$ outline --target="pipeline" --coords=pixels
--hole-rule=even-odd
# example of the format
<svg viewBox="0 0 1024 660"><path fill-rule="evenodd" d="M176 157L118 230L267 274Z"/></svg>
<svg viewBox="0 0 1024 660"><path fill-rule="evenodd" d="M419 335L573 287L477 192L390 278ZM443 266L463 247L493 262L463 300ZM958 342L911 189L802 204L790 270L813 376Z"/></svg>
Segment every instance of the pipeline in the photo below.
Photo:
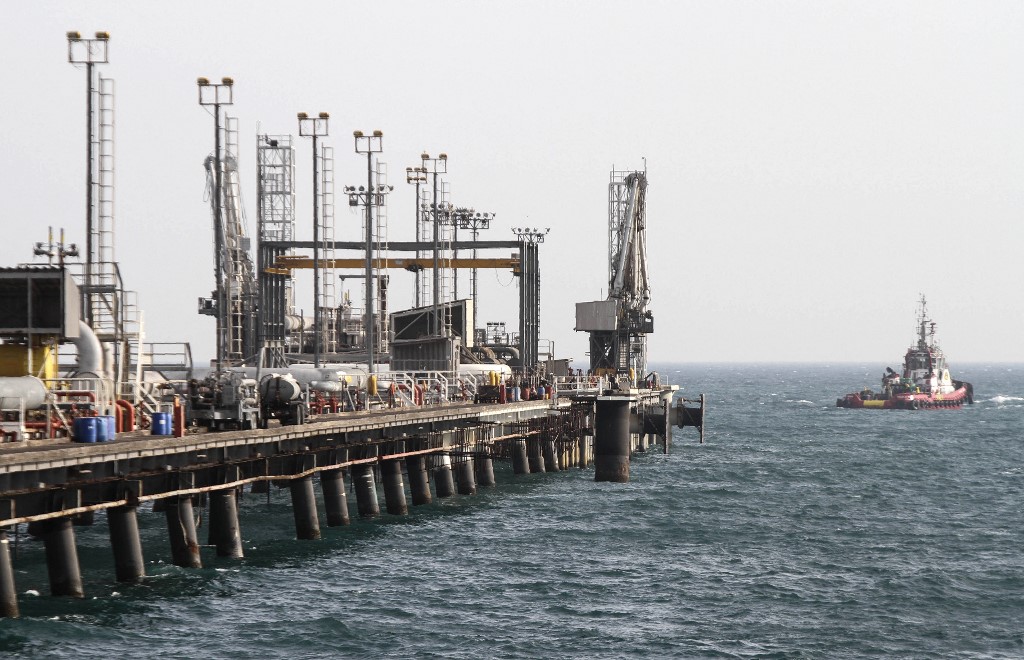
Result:
<svg viewBox="0 0 1024 660"><path fill-rule="evenodd" d="M85 397L94 403L96 400L96 396L95 392L88 390L53 390L53 395L58 398L79 397Z"/></svg>
<svg viewBox="0 0 1024 660"><path fill-rule="evenodd" d="M78 369L80 376L99 378L103 377L103 346L89 325L83 321L79 322L79 336L73 340L78 352Z"/></svg>
<svg viewBox="0 0 1024 660"><path fill-rule="evenodd" d="M135 430L135 410L133 405L127 400L119 399L114 402L120 414L117 417L118 427L117 432L131 432Z"/></svg>

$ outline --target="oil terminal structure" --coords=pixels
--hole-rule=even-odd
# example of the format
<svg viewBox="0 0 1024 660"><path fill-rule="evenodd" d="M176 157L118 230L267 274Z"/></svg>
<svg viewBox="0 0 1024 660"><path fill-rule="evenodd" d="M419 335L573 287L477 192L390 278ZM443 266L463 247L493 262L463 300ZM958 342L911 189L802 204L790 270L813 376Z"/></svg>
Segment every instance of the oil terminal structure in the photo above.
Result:
<svg viewBox="0 0 1024 660"><path fill-rule="evenodd" d="M704 397L690 401L648 369L647 335L654 331L646 250L647 171L612 171L608 189L608 299L577 304L575 330L590 333L590 366L585 372L556 356L540 335L541 251L548 230L517 227L509 240L479 240L495 215L452 203L446 188L448 155L426 153L404 173L416 196L410 239L390 240L388 175L381 131L351 133L354 152L366 161L366 180L342 186L342 199L363 218L359 236L336 234L334 162L329 113L298 113L297 133L260 134L255 141L256 232L248 235L242 199L242 162L237 119L229 115L236 81L197 79L198 102L214 116L214 150L204 161L209 186L214 254L212 291L198 298L198 313L213 318L217 352L209 367L193 365L189 342L151 342L144 331L138 295L128 287L115 254L114 189L114 84L100 70L108 61L110 34L67 33L68 59L88 75L85 244L81 249L53 231L33 248L34 261L0 268L0 616L19 616L15 567L18 543L43 543L52 597L84 597L75 536L107 526L116 581L144 581L145 554L188 568L243 557L237 499L278 488L290 491L297 539L320 539L322 510L327 527L345 526L355 516L401 515L436 498L467 496L494 484L495 462L507 461L515 475L593 468L596 481L629 481L630 454L657 446L668 453L674 424L704 430ZM517 330L502 321L479 322L477 272L483 268L509 271L518 279ZM297 239L295 167L300 141L309 137L313 167L313 240ZM142 548L137 524L140 515L165 516L169 535L166 548ZM388 295L392 276L413 278L415 305L397 310ZM361 309L341 286L351 279L364 289ZM301 291L296 272L313 270L313 292ZM470 291L459 293L460 272L469 271ZM309 317L299 299L313 300Z"/></svg>

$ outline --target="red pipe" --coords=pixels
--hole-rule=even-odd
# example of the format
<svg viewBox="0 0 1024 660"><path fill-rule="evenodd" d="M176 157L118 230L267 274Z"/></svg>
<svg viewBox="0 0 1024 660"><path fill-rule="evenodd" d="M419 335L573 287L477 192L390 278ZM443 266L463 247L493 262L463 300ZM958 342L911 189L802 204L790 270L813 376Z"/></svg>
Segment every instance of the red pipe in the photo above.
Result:
<svg viewBox="0 0 1024 660"><path fill-rule="evenodd" d="M172 418L172 428L174 437L184 437L185 433L185 409L181 404L177 397L175 397Z"/></svg>
<svg viewBox="0 0 1024 660"><path fill-rule="evenodd" d="M48 422L51 426L51 429L55 431L61 428L61 423L56 420L51 420L50 422L42 421L32 421L24 422L23 426L27 428L38 429L45 429Z"/></svg>
<svg viewBox="0 0 1024 660"><path fill-rule="evenodd" d="M135 410L133 405L127 400L116 400L115 403L120 413L117 417L118 427L118 432L131 432L135 430Z"/></svg>
<svg viewBox="0 0 1024 660"><path fill-rule="evenodd" d="M62 397L83 396L88 398L92 401L96 402L96 396L95 392L83 390L53 390L53 395Z"/></svg>

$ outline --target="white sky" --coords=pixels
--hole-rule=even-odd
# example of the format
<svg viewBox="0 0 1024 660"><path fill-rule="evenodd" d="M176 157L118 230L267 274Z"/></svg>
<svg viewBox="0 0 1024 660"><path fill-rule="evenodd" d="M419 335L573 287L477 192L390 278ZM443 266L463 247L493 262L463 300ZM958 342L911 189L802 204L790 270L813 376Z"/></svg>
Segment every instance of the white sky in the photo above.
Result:
<svg viewBox="0 0 1024 660"><path fill-rule="evenodd" d="M202 162L212 148L213 118L197 104L195 78L233 76L242 143L241 172L250 233L255 233L255 133L297 133L296 111L329 111L337 165L338 240L359 240L360 221L344 204L340 186L365 180L365 161L352 152L351 131L381 129L391 175L390 239L412 240L414 194L403 175L423 151L448 153L452 202L498 213L485 239L509 239L512 226L552 227L541 253L541 336L555 341L557 353L586 368L586 334L573 332L574 302L599 299L607 290L607 171L648 167L648 241L656 332L650 339L651 361L898 361L913 339L915 301L924 292L951 362L1024 361L1019 218L1024 207L1024 4L1017 2L823 2L268 2L8 2L0 51L3 217L0 265L26 261L48 226L62 227L84 248L85 73L66 62L66 30L111 32L110 63L101 69L117 83L117 252L128 287L139 292L150 340L190 340L198 362L213 355L213 318L196 315L196 299L212 289L212 230ZM504 320L515 329L517 293L509 273L481 272L481 321ZM311 238L309 142L298 141L298 238ZM393 307L411 303L409 278L398 273ZM468 295L468 273L458 287Z"/></svg>

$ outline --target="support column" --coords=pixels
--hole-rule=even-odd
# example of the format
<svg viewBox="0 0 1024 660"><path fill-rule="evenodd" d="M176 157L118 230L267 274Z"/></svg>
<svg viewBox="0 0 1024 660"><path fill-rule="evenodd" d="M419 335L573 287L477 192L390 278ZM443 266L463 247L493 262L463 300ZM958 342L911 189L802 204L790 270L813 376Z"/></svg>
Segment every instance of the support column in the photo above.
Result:
<svg viewBox="0 0 1024 660"><path fill-rule="evenodd" d="M114 556L116 580L120 582L136 583L141 581L145 574L142 547L138 529L137 506L122 506L108 509L108 524L111 544Z"/></svg>
<svg viewBox="0 0 1024 660"><path fill-rule="evenodd" d="M209 496L210 504L210 543L216 546L216 553L218 557L240 558L244 556L241 540L237 504L237 496L235 488L226 488L210 492Z"/></svg>
<svg viewBox="0 0 1024 660"><path fill-rule="evenodd" d="M438 498L452 497L455 493L455 486L453 476L450 456L445 452L435 456L434 476L436 493Z"/></svg>
<svg viewBox="0 0 1024 660"><path fill-rule="evenodd" d="M596 404L595 437L594 446L595 481L607 481L624 483L629 481L629 462L631 441L630 426L630 399L625 397L598 397Z"/></svg>
<svg viewBox="0 0 1024 660"><path fill-rule="evenodd" d="M5 531L0 530L0 617L7 618L18 618L20 614L18 606L16 589L10 552L10 544Z"/></svg>
<svg viewBox="0 0 1024 660"><path fill-rule="evenodd" d="M662 441L664 454L669 454L671 446L671 436L672 430L671 413L672 393L669 391L664 393L662 397L663 409L663 416L659 423L660 435Z"/></svg>
<svg viewBox="0 0 1024 660"><path fill-rule="evenodd" d="M559 471L559 467L558 458L556 454L554 440L547 439L542 441L542 447L544 464L546 472L555 472Z"/></svg>
<svg viewBox="0 0 1024 660"><path fill-rule="evenodd" d="M493 466L493 461L487 447L482 447L476 454L475 460L477 484L479 488L492 487L496 484Z"/></svg>
<svg viewBox="0 0 1024 660"><path fill-rule="evenodd" d="M406 467L410 484L410 488L412 503L415 506L431 503L432 499L429 478L426 465L426 459L424 455L406 457Z"/></svg>
<svg viewBox="0 0 1024 660"><path fill-rule="evenodd" d="M469 455L465 455L455 464L458 471L458 493L462 495L471 495L476 494L477 490L475 475L475 468L473 459Z"/></svg>
<svg viewBox="0 0 1024 660"><path fill-rule="evenodd" d="M391 515L405 515L409 512L406 499L402 474L402 465L399 459L381 461L381 469L384 487L386 510Z"/></svg>
<svg viewBox="0 0 1024 660"><path fill-rule="evenodd" d="M82 599L84 595L71 517L64 517L56 519L40 521L29 524L29 533L42 539L44 543L46 560L50 584L51 594L55 596L68 596Z"/></svg>
<svg viewBox="0 0 1024 660"><path fill-rule="evenodd" d="M380 512L372 466L368 464L360 464L351 466L351 473L356 495L359 517L370 518L378 516Z"/></svg>
<svg viewBox="0 0 1024 660"><path fill-rule="evenodd" d="M527 439L527 444L529 463L529 471L532 473L541 473L545 472L545 467L542 453L541 440L535 436Z"/></svg>
<svg viewBox="0 0 1024 660"><path fill-rule="evenodd" d="M176 503L173 498L165 498L168 502L165 511L172 553L172 563L177 566L189 568L201 568L202 566L198 541L195 524L192 496L178 496Z"/></svg>
<svg viewBox="0 0 1024 660"><path fill-rule="evenodd" d="M315 540L321 537L312 476L308 476L291 480L289 487L291 494L293 513L295 522L297 538L301 540Z"/></svg>
<svg viewBox="0 0 1024 660"><path fill-rule="evenodd" d="M344 477L344 469L321 471L320 478L327 519L327 525L331 527L349 525L350 521Z"/></svg>
<svg viewBox="0 0 1024 660"><path fill-rule="evenodd" d="M524 439L517 439L512 442L512 455L513 473L517 475L526 474L530 474L530 466L528 456L527 441Z"/></svg>

